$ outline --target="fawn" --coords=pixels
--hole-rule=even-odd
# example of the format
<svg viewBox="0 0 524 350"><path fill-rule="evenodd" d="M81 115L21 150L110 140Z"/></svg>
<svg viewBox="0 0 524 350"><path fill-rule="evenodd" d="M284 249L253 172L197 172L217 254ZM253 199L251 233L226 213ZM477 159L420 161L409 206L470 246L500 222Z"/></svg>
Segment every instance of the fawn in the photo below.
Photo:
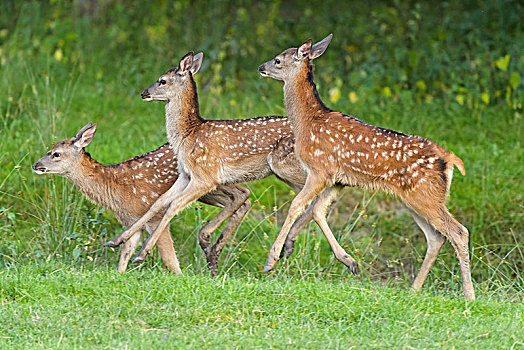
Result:
<svg viewBox="0 0 524 350"><path fill-rule="evenodd" d="M76 185L87 198L113 212L122 225L130 225L145 213L151 204L175 182L178 177L176 155L168 143L153 151L126 160L120 163L106 166L97 162L84 149L92 140L97 128L97 124L89 123L80 130L75 137L63 140L55 144L52 149L32 166L36 174L55 174L66 177ZM201 202L224 208L218 215L207 223L200 231L199 236L206 238L209 246L209 235L231 216L222 234L212 248L206 255L208 266L212 273L216 273L218 266L218 256L224 245L234 232L250 207L248 190L239 186L221 186L220 191L199 198ZM168 226L161 233L157 245L163 261L170 272L181 273ZM117 270L123 274L126 269L129 260L139 242L141 232L138 232L127 241L122 250ZM151 234L157 226L162 215L157 215L145 227Z"/></svg>
<svg viewBox="0 0 524 350"><path fill-rule="evenodd" d="M294 221L314 198L325 191L337 191L343 186L359 186L365 188L382 190L397 195L411 211L415 221L425 234L428 246L425 258L412 286L415 291L419 291L446 238L450 241L455 250L460 263L465 300L474 300L475 296L470 274L468 246L468 230L451 216L445 204L449 193L454 165L465 175L463 162L455 155L428 139L370 125L354 117L327 108L321 100L313 81L312 60L323 54L332 39L332 34L313 46L310 38L298 48L287 49L273 59L259 66L258 70L261 75L283 81L284 102L295 137L295 153L307 170L308 175L305 186L293 201L280 234L271 248L264 271L271 271L279 259L283 243Z"/></svg>
<svg viewBox="0 0 524 350"><path fill-rule="evenodd" d="M105 244L109 246L117 246L137 232L156 213L167 206L169 206L156 231L147 240L134 261L142 262L172 217L199 197L221 185L250 181L264 178L273 174L295 189L301 189L305 182L306 174L294 155L294 138L287 118L274 116L234 120L206 120L200 117L196 84L193 77L200 69L203 55L190 52L182 58L178 67L170 69L142 93L142 98L147 101L166 101L166 125L168 140L177 153L180 175L175 184L158 199L144 216L114 239ZM288 255L293 251L293 246L296 236L311 219L315 220L330 243L336 258L350 268L353 273L358 273L358 264L336 241L326 222L326 211L335 197L328 194L320 197L301 217L293 227L286 243Z"/></svg>

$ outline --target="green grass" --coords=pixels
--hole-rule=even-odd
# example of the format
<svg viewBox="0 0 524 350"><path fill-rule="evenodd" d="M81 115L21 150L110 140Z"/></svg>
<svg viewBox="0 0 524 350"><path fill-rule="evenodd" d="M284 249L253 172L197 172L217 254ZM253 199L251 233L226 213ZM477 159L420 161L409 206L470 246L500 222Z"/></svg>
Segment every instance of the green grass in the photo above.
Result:
<svg viewBox="0 0 524 350"><path fill-rule="evenodd" d="M157 270L143 269L120 275L107 268L72 268L67 265L53 263L36 265L13 266L0 272L0 291L1 313L0 348L85 348L95 346L106 348L196 348L344 348L454 348L469 349L520 348L524 346L524 332L520 320L524 319L523 303L501 302L496 295L480 295L477 301L469 304L453 296L414 294L395 286L382 286L353 279L347 282L322 279L254 276L234 277L227 275L214 279L200 275L171 276Z"/></svg>

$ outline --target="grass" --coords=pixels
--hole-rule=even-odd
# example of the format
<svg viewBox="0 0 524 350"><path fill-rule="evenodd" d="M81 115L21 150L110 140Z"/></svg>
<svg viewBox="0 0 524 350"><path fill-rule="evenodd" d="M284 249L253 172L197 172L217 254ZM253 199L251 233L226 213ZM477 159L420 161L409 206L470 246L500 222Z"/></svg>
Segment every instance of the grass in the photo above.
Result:
<svg viewBox="0 0 524 350"><path fill-rule="evenodd" d="M201 275L172 276L155 269L140 269L120 276L107 268L72 268L64 264L49 263L9 267L0 272L0 300L2 304L1 318L0 347L19 348L84 348L93 346L107 348L293 348L459 348L466 349L521 348L524 344L524 332L519 321L524 317L523 303L502 302L494 295L481 295L477 301L469 304L453 296L411 293L403 289L357 281L331 281L321 278L302 278L253 276L235 277L227 275L214 279Z"/></svg>

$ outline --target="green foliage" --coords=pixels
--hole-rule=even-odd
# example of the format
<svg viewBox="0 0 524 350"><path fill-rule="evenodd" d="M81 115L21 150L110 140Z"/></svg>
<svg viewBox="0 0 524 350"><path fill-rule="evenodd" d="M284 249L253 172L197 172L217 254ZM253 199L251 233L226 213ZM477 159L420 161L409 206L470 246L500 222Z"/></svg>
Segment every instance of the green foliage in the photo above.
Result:
<svg viewBox="0 0 524 350"><path fill-rule="evenodd" d="M466 165L467 177L455 176L450 202L452 213L471 230L473 276L480 291L496 291L508 299L522 294L524 261L522 110L524 66L523 6L519 1L418 3L409 1L377 2L353 1L244 2L134 1L6 1L0 13L0 68L2 72L0 103L0 266L31 261L61 260L78 267L116 263L117 251L102 249L102 243L123 229L112 215L92 206L64 179L34 175L29 167L55 142L75 134L88 121L98 122L99 130L89 150L98 161L112 163L151 150L165 142L163 104L141 102L138 94L189 50L204 51L204 64L197 77L202 115L210 119L284 114L281 83L259 78L256 67L285 48L298 45L310 36L319 41L332 31L334 38L325 54L315 62L315 77L321 97L330 106L377 125L432 138L461 157ZM425 240L405 209L390 197L350 189L331 213L330 222L339 241L362 264L362 279L393 280L406 285L413 277L425 252ZM256 273L265 260L266 253L277 234L293 194L283 183L269 179L251 184L253 206L222 258L221 271L243 276ZM351 278L348 271L335 260L317 228L311 224L307 234L300 236L294 257L280 264L276 276L331 276L342 280ZM197 204L173 221L172 230L181 263L193 273L206 270L195 236L200 226L218 211ZM453 294L461 290L458 266L453 250L447 244L426 284ZM146 267L156 266L158 257L148 260Z"/></svg>

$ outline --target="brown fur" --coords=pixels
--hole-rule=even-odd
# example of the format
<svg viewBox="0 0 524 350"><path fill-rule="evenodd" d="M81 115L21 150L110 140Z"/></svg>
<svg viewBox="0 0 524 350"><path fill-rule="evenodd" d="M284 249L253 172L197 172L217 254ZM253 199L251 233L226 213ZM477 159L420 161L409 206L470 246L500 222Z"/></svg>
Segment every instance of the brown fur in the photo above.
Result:
<svg viewBox="0 0 524 350"><path fill-rule="evenodd" d="M279 117L265 117L236 120L205 120L200 117L195 83L191 72L181 75L180 71L187 71L187 60L188 54L182 59L178 70L170 70L141 94L144 99L166 101L166 131L171 145L177 145L180 173L188 176L176 182L173 187L160 198L142 218L118 237L107 243L112 247L136 232L154 213L169 205L159 228L163 228L170 219L200 196L213 190L219 185L230 184L255 180L274 174L298 190L303 186L306 175L300 164L293 155L293 135L287 118ZM289 255L293 250L293 243L300 229L313 218L317 221L328 238L337 258L356 272L357 268L356 261L343 250L323 223L325 219L325 209L333 200L335 196L327 196L318 202L318 212L323 214L315 214L315 204L297 222L286 245ZM146 242L135 260L142 261L153 246L158 236L156 231Z"/></svg>
<svg viewBox="0 0 524 350"><path fill-rule="evenodd" d="M458 157L426 138L401 133L371 125L351 116L327 108L319 97L313 78L311 59L321 55L329 43L331 36L311 48L311 40L307 41L298 49L288 49L271 61L259 66L259 73L284 81L284 100L296 141L295 150L297 156L308 170L308 176L305 187L294 200L280 234L271 249L266 265L266 271L274 268L289 228L304 209L315 197L336 185L355 186L371 189L380 189L397 195L413 212L415 220L423 230L428 240L428 253L413 286L414 291L420 289L442 245L441 234L447 237L455 248L460 262L466 299L474 300L474 293L469 269L468 230L451 216L445 205L449 190L454 164L465 175L463 163Z"/></svg>
<svg viewBox="0 0 524 350"><path fill-rule="evenodd" d="M141 217L157 199L163 193L172 186L178 177L177 164L177 158L168 143L150 152L126 160L118 164L104 165L96 161L83 148L79 149L73 145L78 137L60 141L32 167L37 171L43 171L64 176L70 179L88 199L114 213L121 224L126 226L130 225ZM234 232L249 207L249 190L236 186L225 192L219 192L207 195L200 199L204 203L227 208L244 206L231 218L223 233L226 237ZM168 226L162 234L157 245L164 263L171 272L181 273ZM118 271L124 272L130 258L138 244L139 234L130 239L122 251ZM209 235L228 218L222 214L223 210L218 216L202 228L199 237L206 239L209 247ZM211 272L216 273L220 250L216 244L212 247L213 255L206 254ZM149 232L153 232L162 217L163 213L159 213L150 220L146 227ZM59 152L61 156L60 162L69 162L63 169L58 169L59 163L51 157L54 152ZM90 128L84 128L81 132Z"/></svg>

